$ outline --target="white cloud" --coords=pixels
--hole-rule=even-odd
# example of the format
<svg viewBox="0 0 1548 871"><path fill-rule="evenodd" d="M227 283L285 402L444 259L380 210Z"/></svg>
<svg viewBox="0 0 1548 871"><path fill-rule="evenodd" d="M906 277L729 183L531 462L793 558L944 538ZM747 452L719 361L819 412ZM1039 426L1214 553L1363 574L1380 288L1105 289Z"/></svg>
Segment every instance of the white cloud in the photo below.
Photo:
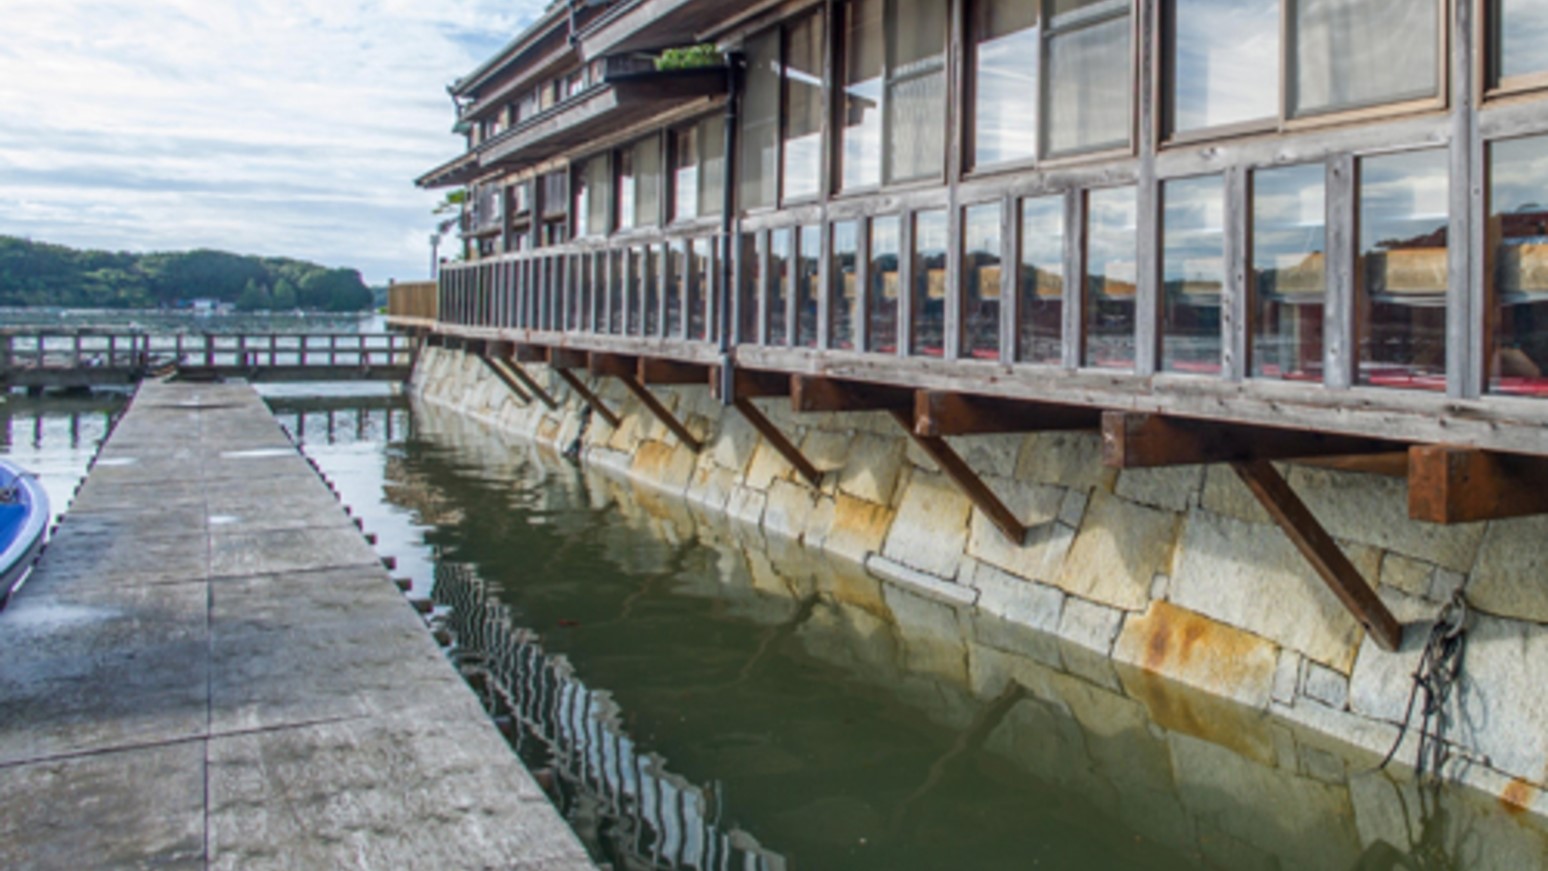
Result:
<svg viewBox="0 0 1548 871"><path fill-rule="evenodd" d="M413 189L412 178L458 153L461 141L448 133L454 115L444 85L477 66L541 12L544 0L261 0L5 0L0 55L0 233L85 247L139 250L170 250L204 246L249 253L292 256L361 269L369 282L420 277L427 270L430 210L439 195Z"/></svg>

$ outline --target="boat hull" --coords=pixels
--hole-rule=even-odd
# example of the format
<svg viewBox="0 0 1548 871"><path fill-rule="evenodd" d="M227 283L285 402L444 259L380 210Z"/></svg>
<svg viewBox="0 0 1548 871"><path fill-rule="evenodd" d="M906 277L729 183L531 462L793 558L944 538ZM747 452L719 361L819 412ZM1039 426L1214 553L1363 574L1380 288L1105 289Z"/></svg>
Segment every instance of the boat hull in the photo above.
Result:
<svg viewBox="0 0 1548 871"><path fill-rule="evenodd" d="M50 507L47 495L35 477L9 461L0 459L0 608L8 600L12 592L29 573L43 545L50 517Z"/></svg>

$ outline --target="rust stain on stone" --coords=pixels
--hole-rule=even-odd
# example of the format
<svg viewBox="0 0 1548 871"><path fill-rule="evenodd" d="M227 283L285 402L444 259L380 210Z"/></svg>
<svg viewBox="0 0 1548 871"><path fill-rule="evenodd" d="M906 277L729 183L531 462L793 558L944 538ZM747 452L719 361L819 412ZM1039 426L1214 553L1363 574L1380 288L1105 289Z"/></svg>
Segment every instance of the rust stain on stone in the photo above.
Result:
<svg viewBox="0 0 1548 871"><path fill-rule="evenodd" d="M1512 815L1521 815L1529 810L1538 793L1538 788L1528 781L1518 777L1509 782L1499 797L1499 803L1506 812Z"/></svg>

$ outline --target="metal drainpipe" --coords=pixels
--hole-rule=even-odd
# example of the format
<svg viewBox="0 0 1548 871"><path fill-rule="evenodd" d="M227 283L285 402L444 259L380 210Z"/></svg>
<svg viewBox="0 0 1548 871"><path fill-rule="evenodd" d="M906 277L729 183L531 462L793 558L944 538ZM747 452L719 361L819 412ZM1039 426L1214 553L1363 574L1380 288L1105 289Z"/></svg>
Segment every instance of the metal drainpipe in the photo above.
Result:
<svg viewBox="0 0 1548 871"><path fill-rule="evenodd" d="M720 397L723 405L731 405L733 398L732 334L735 322L732 316L732 307L737 289L734 285L736 275L735 260L738 221L735 212L735 183L739 175L734 171L738 129L741 75L745 62L744 56L738 50L724 53L726 69L727 93L724 128L723 191L721 232L722 244L720 295L717 308L720 360Z"/></svg>

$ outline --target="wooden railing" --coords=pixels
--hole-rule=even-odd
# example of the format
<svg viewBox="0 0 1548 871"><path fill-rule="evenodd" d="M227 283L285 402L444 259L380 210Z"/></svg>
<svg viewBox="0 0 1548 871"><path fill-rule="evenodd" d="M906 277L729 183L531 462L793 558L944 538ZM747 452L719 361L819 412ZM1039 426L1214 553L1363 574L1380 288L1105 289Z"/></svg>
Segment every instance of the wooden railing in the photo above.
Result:
<svg viewBox="0 0 1548 871"><path fill-rule="evenodd" d="M391 320L409 320L434 322L438 315L438 301L437 284L433 281L395 283L389 287L388 316Z"/></svg>

